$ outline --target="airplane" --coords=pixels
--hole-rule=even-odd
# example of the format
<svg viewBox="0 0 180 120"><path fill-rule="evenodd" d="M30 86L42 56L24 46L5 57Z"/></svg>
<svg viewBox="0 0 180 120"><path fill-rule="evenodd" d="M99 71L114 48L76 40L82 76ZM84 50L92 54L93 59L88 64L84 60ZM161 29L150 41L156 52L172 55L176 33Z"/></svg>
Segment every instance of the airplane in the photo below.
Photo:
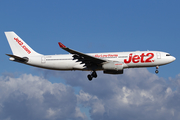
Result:
<svg viewBox="0 0 180 120"><path fill-rule="evenodd" d="M12 61L19 62L24 64L42 68L54 70L72 70L91 71L91 73L87 75L87 79L88 78L90 82L92 79L97 77L97 75L96 71L103 71L103 73L108 74L123 74L123 70L127 68L153 67L156 67L155 73L156 73L160 72L158 70L159 66L163 65L168 64L176 60L176 58L172 56L168 53L159 51L141 51L123 52L119 52L97 53L92 53L86 54L69 48L64 45L60 42L58 43L60 48L70 53L71 54L50 55L46 55L40 54L35 51L19 37L16 33L12 31L7 31L9 32L5 32L5 34L13 54L5 54L10 57L9 60Z"/></svg>

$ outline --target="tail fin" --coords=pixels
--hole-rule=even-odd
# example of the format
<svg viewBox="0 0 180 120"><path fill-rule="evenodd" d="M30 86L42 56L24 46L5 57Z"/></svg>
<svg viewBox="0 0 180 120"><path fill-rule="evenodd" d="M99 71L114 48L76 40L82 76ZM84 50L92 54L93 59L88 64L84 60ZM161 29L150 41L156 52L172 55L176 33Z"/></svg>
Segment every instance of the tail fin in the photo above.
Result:
<svg viewBox="0 0 180 120"><path fill-rule="evenodd" d="M19 56L20 57L31 56L35 56L42 55L36 52L21 39L16 33L12 32L5 32L5 34L10 46L13 53L13 55Z"/></svg>

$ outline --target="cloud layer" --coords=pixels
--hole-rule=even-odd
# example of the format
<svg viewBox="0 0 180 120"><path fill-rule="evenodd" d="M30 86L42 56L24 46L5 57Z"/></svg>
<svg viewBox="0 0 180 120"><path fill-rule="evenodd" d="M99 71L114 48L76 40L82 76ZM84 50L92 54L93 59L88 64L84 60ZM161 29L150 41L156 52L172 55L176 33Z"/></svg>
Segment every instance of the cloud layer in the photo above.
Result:
<svg viewBox="0 0 180 120"><path fill-rule="evenodd" d="M27 75L28 74L23 74L18 78L14 78L6 76L7 77L1 77L0 82L0 119L3 120L42 120L73 119L85 119L85 115L84 114L80 112L80 110L77 106L77 100L73 90L71 86L66 86L60 83L55 83L53 84L47 80L37 76Z"/></svg>
<svg viewBox="0 0 180 120"><path fill-rule="evenodd" d="M47 120L72 119L82 119L86 120L88 118L82 110L79 109L84 108L89 108L89 114L92 120L111 120L109 119L117 120L121 119L132 120L153 120L157 120L162 119L167 120L172 119L176 120L180 119L180 89L179 91L180 83L180 75L178 75L174 78L170 78L166 81L164 78L160 78L156 75L151 73L146 69L131 69L125 70L124 75L105 75L98 71L98 78L90 82L86 79L87 72L64 72L44 70L40 70L41 74L42 72L43 77L24 74L17 78L11 77L7 75L0 78L0 119L14 120L29 119ZM65 79L67 85L60 83L51 83L46 79L52 76L59 77ZM78 94L75 94L73 87L80 87L80 90Z"/></svg>

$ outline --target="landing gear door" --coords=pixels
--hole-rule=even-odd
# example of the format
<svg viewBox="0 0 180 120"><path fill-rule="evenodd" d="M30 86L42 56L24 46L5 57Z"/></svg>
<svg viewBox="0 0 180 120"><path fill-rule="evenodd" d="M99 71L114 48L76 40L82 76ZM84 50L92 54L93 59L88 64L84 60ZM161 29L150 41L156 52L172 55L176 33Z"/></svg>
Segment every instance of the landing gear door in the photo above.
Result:
<svg viewBox="0 0 180 120"><path fill-rule="evenodd" d="M157 59L161 59L161 53L157 53Z"/></svg>

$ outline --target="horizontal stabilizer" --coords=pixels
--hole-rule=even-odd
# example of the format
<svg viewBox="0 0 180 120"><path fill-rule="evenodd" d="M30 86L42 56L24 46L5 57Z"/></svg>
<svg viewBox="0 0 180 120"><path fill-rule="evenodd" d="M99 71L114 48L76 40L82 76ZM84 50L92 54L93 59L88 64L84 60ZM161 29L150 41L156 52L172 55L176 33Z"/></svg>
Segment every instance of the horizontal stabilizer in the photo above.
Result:
<svg viewBox="0 0 180 120"><path fill-rule="evenodd" d="M26 57L20 57L13 55L9 54L5 54L8 56L12 58L13 58L15 59L10 59L10 60L23 63L26 62L24 63L28 62L29 59Z"/></svg>

